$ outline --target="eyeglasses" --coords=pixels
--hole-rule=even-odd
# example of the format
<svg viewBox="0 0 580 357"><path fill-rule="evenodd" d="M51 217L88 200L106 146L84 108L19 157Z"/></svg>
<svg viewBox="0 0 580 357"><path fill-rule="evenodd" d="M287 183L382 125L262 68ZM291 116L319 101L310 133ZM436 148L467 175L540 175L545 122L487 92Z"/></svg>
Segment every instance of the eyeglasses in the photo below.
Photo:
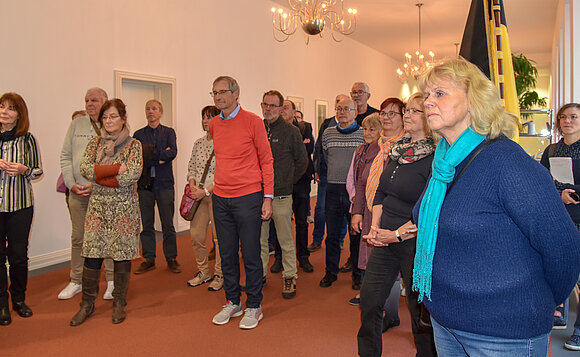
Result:
<svg viewBox="0 0 580 357"><path fill-rule="evenodd" d="M262 102L261 105L263 107L269 109L277 108L281 107L280 105L270 104Z"/></svg>
<svg viewBox="0 0 580 357"><path fill-rule="evenodd" d="M570 118L570 120L576 120L578 119L578 115L576 114L567 115L565 114L560 114L558 117L559 120L567 120L565 119Z"/></svg>
<svg viewBox="0 0 580 357"><path fill-rule="evenodd" d="M355 111L356 109L348 107L337 107L335 108L336 112L346 112Z"/></svg>
<svg viewBox="0 0 580 357"><path fill-rule="evenodd" d="M366 94L368 92L362 91L364 90L360 90L358 91L352 91L349 93L353 96L358 95L360 95L358 96Z"/></svg>
<svg viewBox="0 0 580 357"><path fill-rule="evenodd" d="M220 95L220 96L228 92L233 92L233 91L229 89L227 90L222 90L209 92L209 93L211 97L216 97L214 96Z"/></svg>
<svg viewBox="0 0 580 357"><path fill-rule="evenodd" d="M383 117L386 116L389 118L393 118L397 115L402 115L401 113L393 111L386 112L382 111L380 111L379 114L379 116Z"/></svg>
<svg viewBox="0 0 580 357"><path fill-rule="evenodd" d="M104 121L108 119L114 120L120 118L120 115L116 114L112 114L108 116L104 115L100 118Z"/></svg>
<svg viewBox="0 0 580 357"><path fill-rule="evenodd" d="M418 109L412 108L402 108L402 113L404 116L407 112L408 113L412 115L415 115L420 114L425 112L423 111Z"/></svg>

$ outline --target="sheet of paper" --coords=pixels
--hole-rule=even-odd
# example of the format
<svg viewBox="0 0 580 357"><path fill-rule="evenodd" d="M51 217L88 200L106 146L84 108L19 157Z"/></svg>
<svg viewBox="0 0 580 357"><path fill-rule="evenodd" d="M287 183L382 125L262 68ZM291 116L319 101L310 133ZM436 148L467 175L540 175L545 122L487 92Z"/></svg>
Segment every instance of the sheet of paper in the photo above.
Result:
<svg viewBox="0 0 580 357"><path fill-rule="evenodd" d="M549 157L550 167L550 171L554 179L562 183L566 183L573 184L574 180L572 168L572 159L569 157Z"/></svg>

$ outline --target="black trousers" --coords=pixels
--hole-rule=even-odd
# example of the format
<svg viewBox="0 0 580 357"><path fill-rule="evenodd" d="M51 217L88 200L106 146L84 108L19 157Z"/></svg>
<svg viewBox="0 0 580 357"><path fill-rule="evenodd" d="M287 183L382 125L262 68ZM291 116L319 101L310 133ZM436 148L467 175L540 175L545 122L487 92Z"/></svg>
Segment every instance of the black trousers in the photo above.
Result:
<svg viewBox="0 0 580 357"><path fill-rule="evenodd" d="M25 294L27 285L28 271L28 250L29 236L33 215L33 206L13 212L5 213L0 213L0 307L8 307L8 282L6 264L7 258L10 265L10 293L12 302L21 302L25 300Z"/></svg>
<svg viewBox="0 0 580 357"><path fill-rule="evenodd" d="M303 258L307 258L311 255L308 249L308 225L307 218L310 205L310 182L303 183L294 184L294 190L292 196L294 217L296 236L296 250L297 258L300 262Z"/></svg>
<svg viewBox="0 0 580 357"><path fill-rule="evenodd" d="M423 332L418 330L417 326L421 312L421 304L417 301L418 293L412 290L413 271L416 246L416 239L411 239L384 247L374 247L369 258L361 290L361 326L357 335L359 356L382 356L382 328L384 305L400 270L407 289L407 301L411 316L412 330L417 351L417 356L437 356L432 332Z"/></svg>
<svg viewBox="0 0 580 357"><path fill-rule="evenodd" d="M226 299L235 304L240 304L241 291L239 282L240 278L240 269L238 252L241 244L242 255L246 274L246 291L247 295L246 308L256 308L260 306L262 299L262 284L263 270L261 258L261 247L260 243L261 227L261 211L263 200L262 191L247 195L233 198L220 197L214 193L212 197L215 226L222 263L222 270L224 278L224 288L226 295Z"/></svg>

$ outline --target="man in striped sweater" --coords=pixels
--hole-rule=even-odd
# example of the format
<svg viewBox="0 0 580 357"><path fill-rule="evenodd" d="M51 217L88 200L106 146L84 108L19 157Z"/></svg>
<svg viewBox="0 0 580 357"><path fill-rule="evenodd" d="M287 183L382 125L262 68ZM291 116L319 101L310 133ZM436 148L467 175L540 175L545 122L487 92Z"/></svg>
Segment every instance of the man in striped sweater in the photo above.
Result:
<svg viewBox="0 0 580 357"><path fill-rule="evenodd" d="M341 228L345 218L350 222L349 208L351 204L346 187L347 176L355 149L360 145L364 143L363 130L357 123L355 119L357 115L357 106L351 98L342 98L336 106L336 118L338 125L325 130L322 137L322 152L327 165L327 181L325 211L327 226L326 253L326 274L320 282L320 287L329 287L336 280L339 271L340 251L339 241Z"/></svg>

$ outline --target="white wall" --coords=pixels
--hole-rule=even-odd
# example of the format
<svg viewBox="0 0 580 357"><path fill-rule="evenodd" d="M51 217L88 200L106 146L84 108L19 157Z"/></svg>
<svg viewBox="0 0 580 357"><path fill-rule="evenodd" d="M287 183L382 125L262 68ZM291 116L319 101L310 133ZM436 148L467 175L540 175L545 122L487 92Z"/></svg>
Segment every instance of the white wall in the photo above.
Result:
<svg viewBox="0 0 580 357"><path fill-rule="evenodd" d="M87 87L100 86L113 95L115 69L177 78L176 128L178 139L176 190L180 194L185 182L186 168L194 140L201 136L200 108L213 102L208 94L214 78L225 73L239 80L241 88L241 103L245 108L260 113L261 94L270 89L278 89L285 95L305 97L305 119L314 122L314 99L327 99L331 105L336 94L348 92L353 81L365 81L372 87L371 105L378 106L385 97L399 94L401 86L393 73L398 63L376 51L347 38L341 44L328 39L313 39L307 47L301 32L284 43L276 43L272 37L270 8L275 4L261 0L192 1L188 0L155 1L133 0L102 0L95 2L72 0L21 0L0 2L0 31L3 35L0 92L15 91L23 95L29 106L32 132L40 143L45 176L33 185L35 196L35 214L30 245L31 269L67 259L70 245L70 223L63 195L55 192L55 183L60 172L59 157L61 146L72 112L84 106L83 98ZM177 228L182 229L188 225L180 224Z"/></svg>

